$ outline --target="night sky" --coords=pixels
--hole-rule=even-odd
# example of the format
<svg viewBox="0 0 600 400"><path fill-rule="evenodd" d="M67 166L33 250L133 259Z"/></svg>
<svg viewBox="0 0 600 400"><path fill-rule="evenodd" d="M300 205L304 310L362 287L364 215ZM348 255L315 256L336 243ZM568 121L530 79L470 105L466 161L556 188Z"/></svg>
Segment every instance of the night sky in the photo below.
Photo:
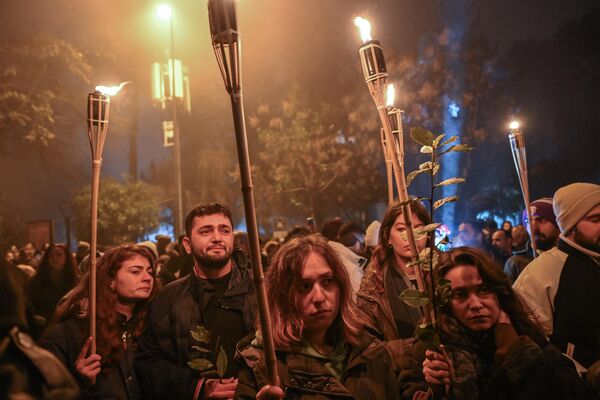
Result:
<svg viewBox="0 0 600 400"><path fill-rule="evenodd" d="M259 104L275 92L282 90L293 80L309 87L337 80L336 62L357 63L356 79L361 79L357 55L359 40L351 19L358 14L371 20L374 34L391 53L399 56L418 52L420 37L439 30L450 22L452 7L467 7L470 12L478 12L484 32L499 54L505 53L515 41L546 38L552 35L561 23L577 19L600 4L597 0L562 1L544 0L483 0L479 1L389 0L239 0L239 19L242 36L244 95L248 103ZM138 125L138 170L143 173L152 160L163 160L170 157L170 150L162 148L161 115L150 103L150 63L164 59L168 41L168 29L154 15L158 2L131 0L90 1L84 0L0 0L0 39L47 33L62 38L83 49L114 53L121 72L127 70L126 77L109 70L99 72L96 84L115 83L126 80L133 80L140 110ZM221 118L230 119L229 101L212 52L205 1L175 1L170 2L175 9L175 53L190 69L192 99L192 117L205 118L217 115ZM103 174L119 177L127 170L127 141L125 132L110 131L104 155ZM57 207L40 204L32 209L29 218L60 218ZM81 124L82 151L88 151L85 120L82 115ZM86 93L81 93L81 102L85 101ZM200 129L193 135L204 135Z"/></svg>

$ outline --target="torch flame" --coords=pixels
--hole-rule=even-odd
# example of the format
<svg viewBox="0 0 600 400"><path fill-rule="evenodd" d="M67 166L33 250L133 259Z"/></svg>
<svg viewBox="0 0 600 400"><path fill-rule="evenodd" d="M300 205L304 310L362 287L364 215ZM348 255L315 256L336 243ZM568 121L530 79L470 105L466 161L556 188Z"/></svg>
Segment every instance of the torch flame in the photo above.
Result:
<svg viewBox="0 0 600 400"><path fill-rule="evenodd" d="M386 106L389 107L393 107L394 105L395 95L394 84L388 84L387 87L387 97Z"/></svg>
<svg viewBox="0 0 600 400"><path fill-rule="evenodd" d="M354 20L354 24L359 28L361 37L363 43L372 40L371 33L370 34L371 29L371 25L370 25L369 21L361 17L356 17Z"/></svg>
<svg viewBox="0 0 600 400"><path fill-rule="evenodd" d="M511 130L515 130L519 128L520 126L519 122L517 121L512 121L509 126L509 127Z"/></svg>
<svg viewBox="0 0 600 400"><path fill-rule="evenodd" d="M126 81L119 84L121 85L118 86L111 86L113 87L105 86L97 86L96 85L95 90L100 92L105 95L113 96L117 94L125 85L131 82L132 81Z"/></svg>

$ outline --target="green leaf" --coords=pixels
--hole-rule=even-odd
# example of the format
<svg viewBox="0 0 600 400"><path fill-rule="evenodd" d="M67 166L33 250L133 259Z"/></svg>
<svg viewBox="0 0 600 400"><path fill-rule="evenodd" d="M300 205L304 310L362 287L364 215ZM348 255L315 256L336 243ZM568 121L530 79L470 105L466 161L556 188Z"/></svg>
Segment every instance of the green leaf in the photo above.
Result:
<svg viewBox="0 0 600 400"><path fill-rule="evenodd" d="M196 350L200 352L212 354L212 352L208 349L198 346L194 345L193 344L192 349Z"/></svg>
<svg viewBox="0 0 600 400"><path fill-rule="evenodd" d="M439 351L440 341L437 333L434 326L430 324L421 324L416 328L415 332L415 336L418 341L421 342L426 349L434 351Z"/></svg>
<svg viewBox="0 0 600 400"><path fill-rule="evenodd" d="M217 357L216 363L217 373L221 378L224 376L227 369L228 361L226 353L223 347L224 346L221 346Z"/></svg>
<svg viewBox="0 0 600 400"><path fill-rule="evenodd" d="M437 243L438 247L440 245L446 245L450 243L449 237L447 235L440 239L441 240Z"/></svg>
<svg viewBox="0 0 600 400"><path fill-rule="evenodd" d="M439 156L441 156L450 152L467 152L473 150L473 147L470 146L466 144L458 144L452 146L445 150L440 153Z"/></svg>
<svg viewBox="0 0 600 400"><path fill-rule="evenodd" d="M427 154L431 154L433 152L433 148L430 146L422 146L420 150L420 153Z"/></svg>
<svg viewBox="0 0 600 400"><path fill-rule="evenodd" d="M434 149L438 147L440 142L446 135L447 134L439 134L435 139L432 146Z"/></svg>
<svg viewBox="0 0 600 400"><path fill-rule="evenodd" d="M461 183L465 181L465 179L464 178L460 178L454 177L455 178L450 178L442 181L437 184L434 185L434 187L438 187Z"/></svg>
<svg viewBox="0 0 600 400"><path fill-rule="evenodd" d="M199 358L190 361L187 363L189 367L195 370L202 371L204 371L214 367L213 363L210 361L206 359Z"/></svg>
<svg viewBox="0 0 600 400"><path fill-rule="evenodd" d="M438 208L447 203L454 202L455 202L458 200L458 196L454 195L452 196L446 197L442 199L438 200L434 202L434 210L438 209Z"/></svg>
<svg viewBox="0 0 600 400"><path fill-rule="evenodd" d="M451 281L442 278L442 279L437 280L435 294L438 305L442 306L446 306L450 302L451 296Z"/></svg>
<svg viewBox="0 0 600 400"><path fill-rule="evenodd" d="M427 305L430 301L430 300L426 293L418 290L410 289L406 289L399 295L400 299L410 306L416 308L418 308Z"/></svg>
<svg viewBox="0 0 600 400"><path fill-rule="evenodd" d="M431 162L429 161L424 163L423 163L419 165L419 170L422 170L427 171L431 169Z"/></svg>
<svg viewBox="0 0 600 400"><path fill-rule="evenodd" d="M433 134L429 131L423 128L417 127L415 128L411 128L410 133L411 138L418 143L424 146L432 146L435 138Z"/></svg>
<svg viewBox="0 0 600 400"><path fill-rule="evenodd" d="M406 265L408 267L413 267L421 265L421 266L425 266L428 262L426 259L420 258L420 259L413 261L408 262Z"/></svg>
<svg viewBox="0 0 600 400"><path fill-rule="evenodd" d="M406 177L406 185L409 186L415 178L419 175L428 171L430 170L426 169L418 169L420 170L413 171L409 173Z"/></svg>
<svg viewBox="0 0 600 400"><path fill-rule="evenodd" d="M458 141L459 136L455 135L456 136L452 136L448 139L443 142L439 145L440 147L455 142L457 139Z"/></svg>
<svg viewBox="0 0 600 400"><path fill-rule="evenodd" d="M420 234L424 234L432 232L436 230L442 224L438 223L433 223L417 228L414 229L414 232Z"/></svg>
<svg viewBox="0 0 600 400"><path fill-rule="evenodd" d="M210 332L203 326L197 326L195 329L190 331L191 332L191 336L197 341L201 343L209 343L210 341Z"/></svg>

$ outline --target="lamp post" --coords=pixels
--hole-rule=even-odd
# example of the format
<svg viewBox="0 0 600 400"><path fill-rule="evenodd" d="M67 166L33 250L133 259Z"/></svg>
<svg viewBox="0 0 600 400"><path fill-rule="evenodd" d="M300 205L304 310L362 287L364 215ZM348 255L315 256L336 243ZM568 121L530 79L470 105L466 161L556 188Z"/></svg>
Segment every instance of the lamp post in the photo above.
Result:
<svg viewBox="0 0 600 400"><path fill-rule="evenodd" d="M158 19L169 21L170 37L170 47L169 52L170 58L169 62L170 66L170 89L169 94L171 106L171 113L173 132L173 149L175 181L175 196L174 219L174 235L176 240L182 232L183 224L182 178L181 175L181 156L180 133L177 115L177 108L175 92L175 61L174 38L174 17L172 9L169 5L163 4L158 7L157 12Z"/></svg>
<svg viewBox="0 0 600 400"><path fill-rule="evenodd" d="M522 129L518 121L512 121L509 126L509 140L510 146L522 193L528 221L528 230L534 258L537 256L537 248L532 229L532 219L530 207L530 198L528 180L528 175L525 143Z"/></svg>
<svg viewBox="0 0 600 400"><path fill-rule="evenodd" d="M270 315L267 301L263 270L261 261L257 219L255 210L250 163L244 113L242 94L240 59L240 41L237 20L237 0L208 0L209 22L213 47L218 64L223 77L226 89L230 96L235 132L245 214L249 240L251 261L253 273L253 281L257 295L260 324L264 346L265 362L267 370L269 384L278 386L280 384L277 369L277 364L271 327Z"/></svg>
<svg viewBox="0 0 600 400"><path fill-rule="evenodd" d="M108 129L110 102L111 96L116 95L119 91L127 82L125 82L116 87L96 86L95 91L87 96L87 113L88 137L90 144L92 160L91 210L90 233L90 248L89 291L89 334L92 338L90 354L96 353L96 286L97 221L100 175L103 149Z"/></svg>

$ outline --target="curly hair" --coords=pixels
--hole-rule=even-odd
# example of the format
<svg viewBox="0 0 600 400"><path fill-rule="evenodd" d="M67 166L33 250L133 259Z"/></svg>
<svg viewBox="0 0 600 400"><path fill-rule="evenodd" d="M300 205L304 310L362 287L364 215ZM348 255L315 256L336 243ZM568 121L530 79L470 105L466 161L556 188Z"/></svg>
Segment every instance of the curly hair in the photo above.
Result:
<svg viewBox="0 0 600 400"><path fill-rule="evenodd" d="M500 307L510 318L512 324L519 335L526 335L543 348L547 342L542 329L533 315L513 289L508 278L500 267L493 260L480 250L472 247L459 247L440 255L440 262L437 272L438 278L443 278L452 269L458 266L472 266L476 267L483 282L493 290L497 295ZM449 335L456 335L459 322L455 318L449 305L442 306L443 312L440 316L440 325Z"/></svg>
<svg viewBox="0 0 600 400"><path fill-rule="evenodd" d="M115 310L118 299L115 291L111 289L110 284L115 278L123 263L137 255L146 258L152 267L156 267L154 259L149 249L145 247L132 244L123 244L110 249L98 260L97 269L97 298L102 300L97 303L97 353L102 356L103 364L113 362L121 356L123 349L118 318ZM57 323L73 317L80 318L87 318L88 314L89 280L89 273L86 273L78 284L67 296L66 300L58 306L54 322ZM153 287L149 298L137 302L132 316L133 329L131 333L134 344L142 333L146 316L149 308L149 302L156 291L158 281L153 277Z"/></svg>
<svg viewBox="0 0 600 400"><path fill-rule="evenodd" d="M337 316L327 332L327 340L331 343L335 343L340 340L344 340L352 344L357 344L357 338L363 327L352 297L350 281L345 268L336 253L329 245L326 239L319 234L312 234L307 236L297 237L282 245L276 253L270 267L265 276L268 302L270 306L273 325L273 337L276 347L282 350L287 350L293 345L298 344L302 338L304 323L295 301L299 289L296 283L301 279L304 266L311 254L319 254L331 269L340 294L340 308Z"/></svg>

